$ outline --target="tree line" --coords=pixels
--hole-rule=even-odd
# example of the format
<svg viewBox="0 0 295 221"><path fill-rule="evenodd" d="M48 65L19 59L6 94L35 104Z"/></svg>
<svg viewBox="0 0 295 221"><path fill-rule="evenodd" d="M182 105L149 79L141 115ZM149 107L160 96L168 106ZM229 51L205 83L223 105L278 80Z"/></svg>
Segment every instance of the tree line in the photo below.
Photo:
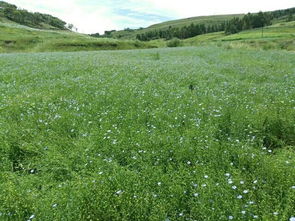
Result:
<svg viewBox="0 0 295 221"><path fill-rule="evenodd" d="M140 34L137 34L136 38L139 40L143 41L147 41L157 39L164 39L169 40L173 38L177 38L182 39L190 38L199 35L214 32L223 31L225 27L225 23L210 25L200 24L196 24L192 23L188 26L184 26L180 28L178 27L174 27L170 26L168 29L164 30L154 30Z"/></svg>
<svg viewBox="0 0 295 221"><path fill-rule="evenodd" d="M272 24L272 17L270 13L266 13L260 12L257 14L253 14L249 13L241 18L234 18L228 21L225 27L225 34L232 34L237 33L243 30L245 30L267 26Z"/></svg>
<svg viewBox="0 0 295 221"><path fill-rule="evenodd" d="M39 12L33 13L29 12L26 10L22 9L18 9L17 6L1 1L0 0L0 5L1 15L8 19L17 23L31 27L38 27L36 28L42 27L42 24L46 24L58 29L66 29L65 24L66 26L66 22L63 21L58 18L52 16L47 14L37 13Z"/></svg>

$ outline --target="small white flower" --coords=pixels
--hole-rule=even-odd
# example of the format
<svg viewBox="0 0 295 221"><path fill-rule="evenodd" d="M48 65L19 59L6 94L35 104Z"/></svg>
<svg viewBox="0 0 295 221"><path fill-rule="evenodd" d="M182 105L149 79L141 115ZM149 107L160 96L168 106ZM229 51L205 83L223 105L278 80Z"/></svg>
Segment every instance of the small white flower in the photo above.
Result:
<svg viewBox="0 0 295 221"><path fill-rule="evenodd" d="M204 176L205 180L206 179L210 177L207 175Z"/></svg>
<svg viewBox="0 0 295 221"><path fill-rule="evenodd" d="M259 181L256 180L252 182L254 183L255 184Z"/></svg>
<svg viewBox="0 0 295 221"><path fill-rule="evenodd" d="M244 190L243 193L246 194L250 191L248 190Z"/></svg>
<svg viewBox="0 0 295 221"><path fill-rule="evenodd" d="M277 212L273 212L273 215L277 216L279 213Z"/></svg>
<svg viewBox="0 0 295 221"><path fill-rule="evenodd" d="M236 190L237 188L237 186L232 186L232 189Z"/></svg>
<svg viewBox="0 0 295 221"><path fill-rule="evenodd" d="M244 184L245 182L244 181L240 181L240 184Z"/></svg>
<svg viewBox="0 0 295 221"><path fill-rule="evenodd" d="M29 219L30 220L34 219L35 217L34 213L33 215L30 216Z"/></svg>
<svg viewBox="0 0 295 221"><path fill-rule="evenodd" d="M293 189L295 189L295 186L290 187Z"/></svg>
<svg viewBox="0 0 295 221"><path fill-rule="evenodd" d="M241 211L242 214L246 214L246 211Z"/></svg>
<svg viewBox="0 0 295 221"><path fill-rule="evenodd" d="M160 182L158 182L157 185L159 186L163 183Z"/></svg>
<svg viewBox="0 0 295 221"><path fill-rule="evenodd" d="M242 195L238 195L237 197L238 199L242 199L244 197Z"/></svg>
<svg viewBox="0 0 295 221"><path fill-rule="evenodd" d="M234 217L233 216L229 216L228 218L229 220L233 220Z"/></svg>
<svg viewBox="0 0 295 221"><path fill-rule="evenodd" d="M195 196L193 197L198 197L200 195L197 193L192 194Z"/></svg>
<svg viewBox="0 0 295 221"><path fill-rule="evenodd" d="M295 221L295 217L292 217L288 220L291 221Z"/></svg>
<svg viewBox="0 0 295 221"><path fill-rule="evenodd" d="M228 181L228 184L232 184L233 182L230 178Z"/></svg>
<svg viewBox="0 0 295 221"><path fill-rule="evenodd" d="M202 187L206 187L208 185L206 184L202 184Z"/></svg>
<svg viewBox="0 0 295 221"><path fill-rule="evenodd" d="M179 213L179 216L183 216L183 213Z"/></svg>
<svg viewBox="0 0 295 221"><path fill-rule="evenodd" d="M253 218L256 219L259 217L256 215L254 215Z"/></svg>
<svg viewBox="0 0 295 221"><path fill-rule="evenodd" d="M226 173L225 176L229 177L230 175L230 173Z"/></svg>
<svg viewBox="0 0 295 221"><path fill-rule="evenodd" d="M118 195L120 195L124 192L122 190L118 190L116 193Z"/></svg>

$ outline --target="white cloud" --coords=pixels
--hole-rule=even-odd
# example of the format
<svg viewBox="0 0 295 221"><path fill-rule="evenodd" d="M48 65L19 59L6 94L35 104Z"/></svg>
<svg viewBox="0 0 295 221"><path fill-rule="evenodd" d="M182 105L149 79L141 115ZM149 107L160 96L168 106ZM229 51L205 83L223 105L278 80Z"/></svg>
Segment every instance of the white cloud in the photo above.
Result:
<svg viewBox="0 0 295 221"><path fill-rule="evenodd" d="M59 0L5 0L8 2L31 11L36 11L53 15L58 17L69 23L73 23L78 28L79 32L88 33L98 32L102 33L106 30L121 29L128 27L134 27L147 26L167 19L176 18L174 19L203 15L242 13L272 10L294 7L294 0L279 0L281 1L257 0L208 0L204 1L190 0L69 0L65 1ZM129 9L130 13L122 14L128 12Z"/></svg>

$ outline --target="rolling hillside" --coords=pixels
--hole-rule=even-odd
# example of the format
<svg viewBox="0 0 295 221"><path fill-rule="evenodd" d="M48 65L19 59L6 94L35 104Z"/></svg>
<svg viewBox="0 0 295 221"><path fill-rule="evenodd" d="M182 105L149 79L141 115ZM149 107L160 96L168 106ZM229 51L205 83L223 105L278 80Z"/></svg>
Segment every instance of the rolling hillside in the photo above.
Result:
<svg viewBox="0 0 295 221"><path fill-rule="evenodd" d="M44 30L36 29L17 24L12 22L1 20L0 23L0 53L15 52L35 52L58 51L79 51L102 50L136 49L141 48L145 48L166 47L169 41L159 40L144 42L133 40L125 40L106 38L95 38L90 36L69 31L55 30ZM251 48L274 49L278 49L295 50L295 21L291 22L283 22L264 28L262 37L261 29L256 29L244 31L233 35L225 35L224 32L218 32L201 35L180 41L180 46L194 46L212 44L229 47L242 47Z"/></svg>
<svg viewBox="0 0 295 221"><path fill-rule="evenodd" d="M127 39L137 39L145 41L164 38L165 39L170 39L174 37L182 39L186 39L192 37L203 34L224 31L228 34L232 34L244 30L285 22L294 20L295 12L295 8L287 8L289 9L284 9L272 11L255 13L239 14L222 15L204 16L193 17L189 18L169 21L149 26L151 27L136 29L127 29L120 31L105 31L104 37Z"/></svg>
<svg viewBox="0 0 295 221"><path fill-rule="evenodd" d="M195 46L207 44L215 44L221 46L231 47L236 48L258 48L266 50L269 49L283 49L293 51L295 50L295 20L290 22L282 22L266 27L262 29L256 29L246 30L236 34L229 35L225 35L224 32L218 32L201 35L191 38L183 40L182 43L183 46Z"/></svg>
<svg viewBox="0 0 295 221"><path fill-rule="evenodd" d="M180 28L191 24L207 26L221 24L235 17L242 17L242 14L203 16L189 18L165 22L153 25L147 28L135 30L128 29L123 31L118 31L112 32L105 36L106 38L96 38L91 36L70 31L65 26L58 28L58 25L66 23L52 16L38 13L31 13L24 10L19 10L16 6L0 1L0 53L15 52L39 52L62 51L80 51L103 50L138 49L148 48L165 47L169 46L169 41L161 39L146 42L135 40L137 34L149 32L156 30L166 30L172 27ZM265 27L263 36L260 29L256 29L246 30L236 34L226 35L222 32L215 32L207 34L201 34L197 36L180 41L176 46L196 46L202 44L217 44L218 46L235 47L259 48L266 49L278 49L295 50L294 42L295 34L295 22L286 22L286 16L282 16L279 12L277 17L274 21L272 26ZM15 16L19 13L23 13L24 17ZM60 21L57 25L51 21ZM34 17L25 17L29 14ZM7 12L7 7L12 9Z"/></svg>
<svg viewBox="0 0 295 221"><path fill-rule="evenodd" d="M3 19L0 23L0 53L15 52L35 52L58 51L77 51L104 50L134 49L139 48L146 48L157 47L150 43L142 42L131 40L126 40L108 39L102 38L98 39L84 34L81 34L65 30L43 30L32 28L9 21Z"/></svg>
<svg viewBox="0 0 295 221"><path fill-rule="evenodd" d="M0 53L15 52L35 52L58 51L80 51L103 50L135 49L138 48L152 48L157 46L150 43L146 43L132 40L126 40L106 39L104 38L98 39L85 34L73 32L66 28L66 22L50 15L38 13L32 13L22 9L20 9L16 6L0 0Z"/></svg>
<svg viewBox="0 0 295 221"><path fill-rule="evenodd" d="M153 25L146 28L135 30L126 30L114 32L112 32L111 36L116 38L131 39L136 39L136 35L155 30L163 29L163 30L167 29L171 26L172 27L178 27L180 28L184 26L190 25L191 23L196 24L212 25L216 24L220 24L226 21L235 17L241 17L244 15L242 14L233 14L231 15L224 15L204 16L200 16L182 19L169 21Z"/></svg>

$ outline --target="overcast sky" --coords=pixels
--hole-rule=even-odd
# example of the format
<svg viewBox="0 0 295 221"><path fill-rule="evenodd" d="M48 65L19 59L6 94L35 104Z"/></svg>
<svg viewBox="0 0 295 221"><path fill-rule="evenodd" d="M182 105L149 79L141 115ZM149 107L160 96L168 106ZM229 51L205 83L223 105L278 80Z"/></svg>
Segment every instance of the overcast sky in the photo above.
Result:
<svg viewBox="0 0 295 221"><path fill-rule="evenodd" d="M295 0L206 0L202 1L198 0L3 0L31 11L36 11L53 15L58 17L67 22L73 24L77 27L79 32L86 33L102 33L106 30L111 30L113 29L120 30L128 27L133 28L146 27L150 25L164 21L195 16L219 14L242 13L264 11L295 7Z"/></svg>

